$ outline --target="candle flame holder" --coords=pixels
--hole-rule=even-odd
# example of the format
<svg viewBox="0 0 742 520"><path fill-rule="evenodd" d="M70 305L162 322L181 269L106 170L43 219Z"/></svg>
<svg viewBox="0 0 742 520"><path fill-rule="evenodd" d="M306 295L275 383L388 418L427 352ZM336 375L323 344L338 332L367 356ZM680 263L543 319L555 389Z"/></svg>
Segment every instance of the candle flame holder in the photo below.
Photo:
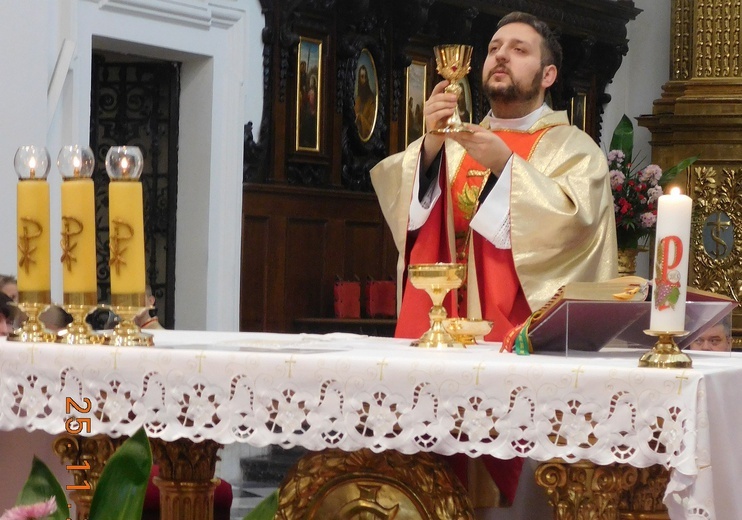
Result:
<svg viewBox="0 0 742 520"><path fill-rule="evenodd" d="M689 331L659 331L645 330L644 333L650 336L658 337L657 341L651 350L643 355L639 361L638 367L681 369L685 369L692 368L692 361L690 357L687 353L681 351L675 342L674 338L686 336Z"/></svg>
<svg viewBox="0 0 742 520"><path fill-rule="evenodd" d="M112 309L120 317L120 322L116 325L107 341L108 345L123 346L153 346L154 342L151 334L142 332L140 327L133 320L143 311L149 307L146 304L146 297L145 293L138 293L134 294L112 294Z"/></svg>
<svg viewBox="0 0 742 520"><path fill-rule="evenodd" d="M105 341L105 337L95 332L86 320L87 316L97 308L97 295L94 293L65 293L62 308L72 316L73 320L66 328L57 335L57 342L69 344L101 344Z"/></svg>
<svg viewBox="0 0 742 520"><path fill-rule="evenodd" d="M49 292L31 292L25 291L19 293L19 302L16 306L28 317L21 326L7 337L9 341L27 342L31 343L50 342L55 342L55 334L45 328L44 324L39 320L39 315L50 306L51 300Z"/></svg>

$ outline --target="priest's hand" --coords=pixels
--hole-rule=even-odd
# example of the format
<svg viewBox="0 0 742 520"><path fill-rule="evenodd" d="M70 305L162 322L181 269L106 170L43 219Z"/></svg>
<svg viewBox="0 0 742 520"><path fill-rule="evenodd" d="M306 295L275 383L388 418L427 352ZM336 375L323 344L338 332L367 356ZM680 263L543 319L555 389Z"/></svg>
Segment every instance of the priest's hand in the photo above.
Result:
<svg viewBox="0 0 742 520"><path fill-rule="evenodd" d="M482 165L490 169L498 178L513 152L505 143L502 139L490 131L478 125L466 124L467 129L471 130L472 133L462 132L447 134L447 137L457 142L464 147L473 158Z"/></svg>
<svg viewBox="0 0 742 520"><path fill-rule="evenodd" d="M447 80L443 80L434 87L431 95L425 103L423 113L425 120L426 129L431 130L445 126L448 118L452 116L457 105L457 97L455 94L445 93L444 90L449 83ZM445 136L427 133L424 138L422 146L421 171L426 171L440 150L445 140Z"/></svg>

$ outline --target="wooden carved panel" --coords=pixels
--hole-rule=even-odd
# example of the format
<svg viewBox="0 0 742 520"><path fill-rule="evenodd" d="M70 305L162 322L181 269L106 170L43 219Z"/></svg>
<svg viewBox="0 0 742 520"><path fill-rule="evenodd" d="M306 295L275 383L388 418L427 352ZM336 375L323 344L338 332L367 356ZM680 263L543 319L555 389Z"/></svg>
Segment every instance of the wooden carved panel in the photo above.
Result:
<svg viewBox="0 0 742 520"><path fill-rule="evenodd" d="M333 284L338 277L348 280L373 278L377 280L393 278L396 267L396 252L375 198L368 194L347 194L343 197L333 192L285 186L252 185L245 188L243 195L243 238L240 330L287 332L296 331L295 320L301 318L329 318L333 316Z"/></svg>

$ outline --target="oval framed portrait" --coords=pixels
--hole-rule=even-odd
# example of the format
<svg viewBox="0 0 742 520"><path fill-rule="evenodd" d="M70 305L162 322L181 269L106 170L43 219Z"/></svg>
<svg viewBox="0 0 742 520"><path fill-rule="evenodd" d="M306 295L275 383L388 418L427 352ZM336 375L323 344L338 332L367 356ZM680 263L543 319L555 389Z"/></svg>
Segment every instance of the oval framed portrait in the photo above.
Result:
<svg viewBox="0 0 742 520"><path fill-rule="evenodd" d="M376 67L372 56L368 49L364 48L361 52L357 61L355 71L354 105L355 123L361 141L366 142L372 137L375 126L378 112L379 96L379 87Z"/></svg>

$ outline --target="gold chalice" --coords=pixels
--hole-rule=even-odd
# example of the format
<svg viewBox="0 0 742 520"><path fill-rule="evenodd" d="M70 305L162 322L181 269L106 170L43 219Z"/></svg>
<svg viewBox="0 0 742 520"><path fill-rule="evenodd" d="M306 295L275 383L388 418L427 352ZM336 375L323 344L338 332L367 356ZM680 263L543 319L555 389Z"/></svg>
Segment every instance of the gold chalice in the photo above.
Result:
<svg viewBox="0 0 742 520"><path fill-rule="evenodd" d="M450 290L458 288L462 285L465 274L466 266L454 263L438 263L434 264L427 264L409 265L408 274L411 284L416 288L425 290L431 298L433 305L429 313L431 328L423 334L419 340L413 342L412 345L424 348L461 348L465 346L460 342L455 340L449 332L444 329L443 322L447 316L446 310L443 306L443 300Z"/></svg>
<svg viewBox="0 0 742 520"><path fill-rule="evenodd" d="M473 48L472 46L459 44L435 46L434 50L437 66L437 71L442 77L450 82L445 89L445 93L452 93L459 97L462 93L462 89L458 82L466 76L470 70L470 65ZM449 117L444 127L431 130L432 133L441 134L459 132L472 132L465 127L461 120L457 104L451 117Z"/></svg>
<svg viewBox="0 0 742 520"><path fill-rule="evenodd" d="M443 321L443 326L452 336L456 340L460 342L464 345L472 345L477 344L477 338L482 339L491 332L494 322L481 319L459 318L448 318Z"/></svg>

